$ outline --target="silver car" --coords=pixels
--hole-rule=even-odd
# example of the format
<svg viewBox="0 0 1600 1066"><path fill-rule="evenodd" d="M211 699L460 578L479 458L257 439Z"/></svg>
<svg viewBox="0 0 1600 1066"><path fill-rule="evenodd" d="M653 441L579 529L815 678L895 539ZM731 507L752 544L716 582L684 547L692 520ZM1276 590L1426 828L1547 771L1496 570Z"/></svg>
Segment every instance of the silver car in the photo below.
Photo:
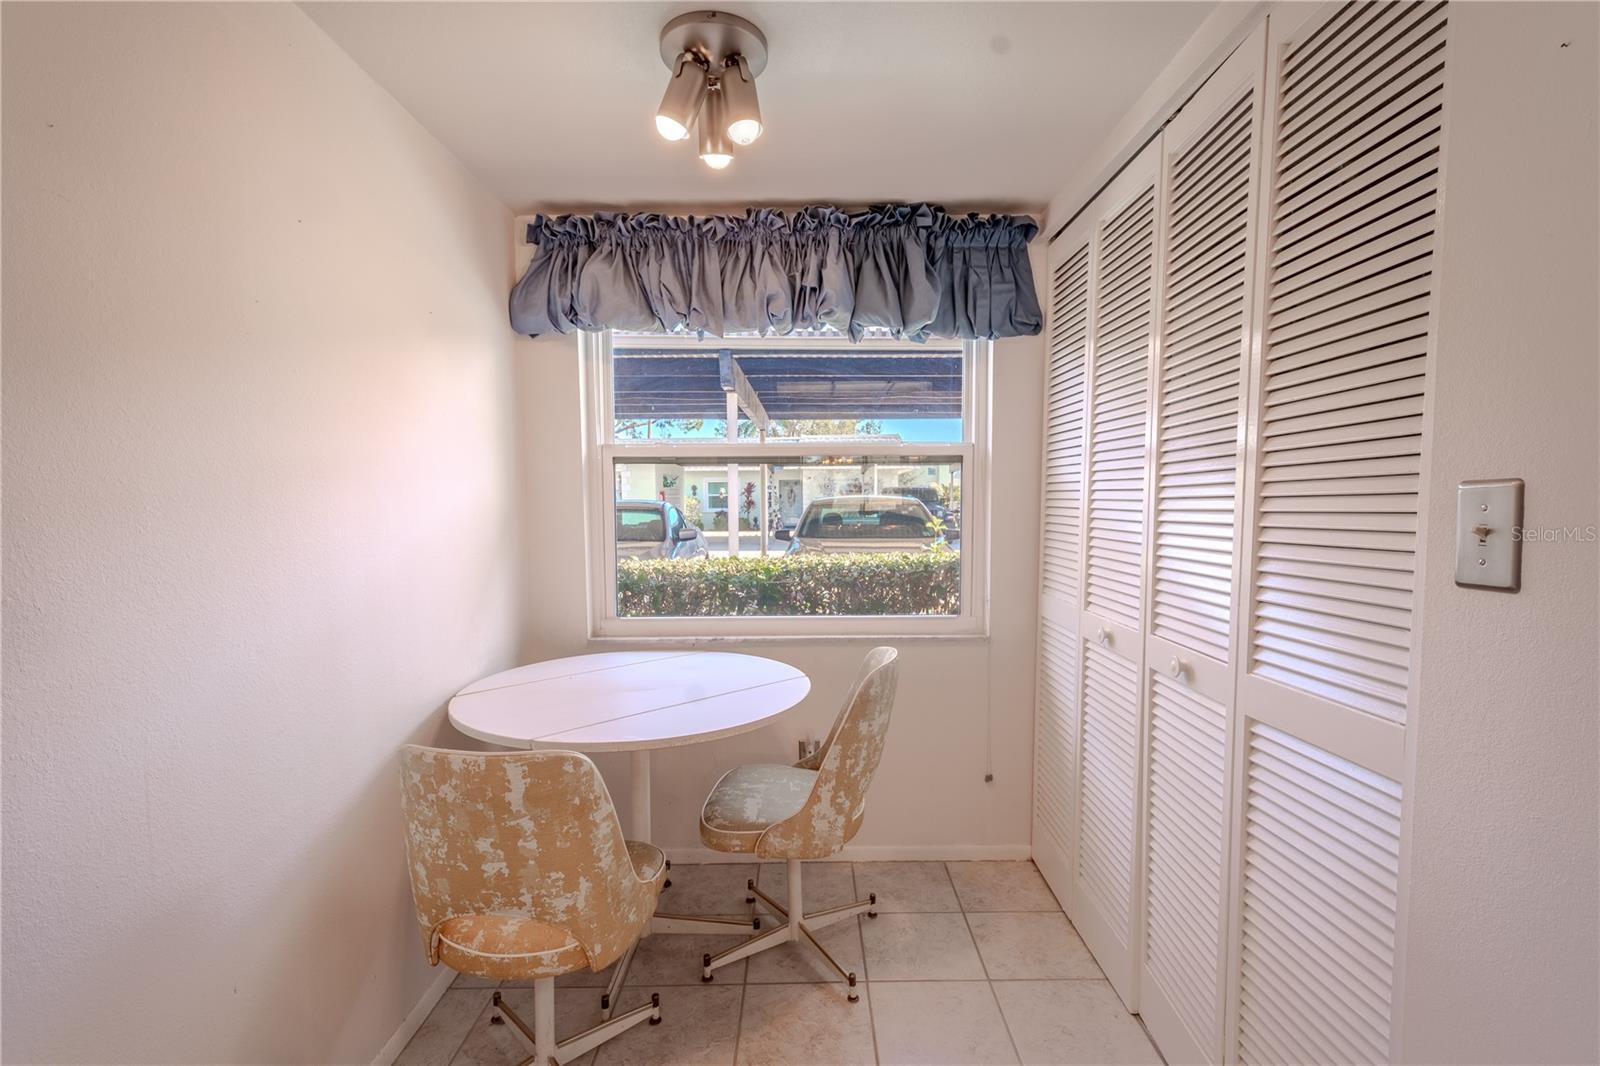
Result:
<svg viewBox="0 0 1600 1066"><path fill-rule="evenodd" d="M687 523L678 509L669 503L646 500L619 501L616 505L616 541L618 559L683 559L702 558L708 555L707 543L700 529Z"/></svg>
<svg viewBox="0 0 1600 1066"><path fill-rule="evenodd" d="M789 542L787 552L876 553L920 551L933 547L937 540L933 515L922 502L912 497L884 495L858 495L820 498L809 502L795 530L778 530L776 538Z"/></svg>

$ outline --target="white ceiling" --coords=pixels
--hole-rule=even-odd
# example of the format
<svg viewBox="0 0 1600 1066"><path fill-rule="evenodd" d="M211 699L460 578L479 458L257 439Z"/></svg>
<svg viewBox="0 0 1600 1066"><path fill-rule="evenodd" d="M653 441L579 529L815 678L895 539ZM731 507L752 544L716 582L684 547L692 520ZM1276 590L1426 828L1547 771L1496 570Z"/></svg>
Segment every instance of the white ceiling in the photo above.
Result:
<svg viewBox="0 0 1600 1066"><path fill-rule="evenodd" d="M300 5L321 27L514 210L795 204L930 200L953 208L1036 209L1042 207L1143 91L1215 5L1208 3L1007 3L735 3L719 8L754 20L768 37L771 59L758 84L766 134L720 173L703 166L690 143L666 143L654 133L653 114L668 77L656 45L660 26L695 3L463 3L307 2Z"/></svg>

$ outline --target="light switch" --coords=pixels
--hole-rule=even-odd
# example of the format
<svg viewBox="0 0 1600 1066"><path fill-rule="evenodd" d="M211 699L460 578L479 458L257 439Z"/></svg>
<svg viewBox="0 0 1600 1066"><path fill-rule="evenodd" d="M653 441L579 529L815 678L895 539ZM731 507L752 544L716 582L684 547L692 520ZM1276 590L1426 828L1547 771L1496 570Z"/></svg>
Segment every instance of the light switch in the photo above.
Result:
<svg viewBox="0 0 1600 1066"><path fill-rule="evenodd" d="M1457 585L1515 591L1520 589L1521 530L1523 517L1523 481L1519 479L1464 480L1458 487L1458 503L1455 581Z"/></svg>

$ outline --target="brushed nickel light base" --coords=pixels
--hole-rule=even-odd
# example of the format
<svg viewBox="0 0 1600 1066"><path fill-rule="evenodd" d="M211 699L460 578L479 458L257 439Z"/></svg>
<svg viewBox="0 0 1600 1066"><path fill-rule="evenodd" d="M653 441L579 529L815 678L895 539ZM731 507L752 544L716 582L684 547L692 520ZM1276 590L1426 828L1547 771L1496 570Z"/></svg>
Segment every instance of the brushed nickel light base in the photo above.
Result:
<svg viewBox="0 0 1600 1066"><path fill-rule="evenodd" d="M724 61L732 55L744 56L752 77L759 76L767 65L768 53L766 38L757 26L745 19L723 12L704 10L686 13L671 20L663 27L660 37L660 52L662 60L669 69L675 69L679 55L687 51L699 56L710 70L720 70Z"/></svg>

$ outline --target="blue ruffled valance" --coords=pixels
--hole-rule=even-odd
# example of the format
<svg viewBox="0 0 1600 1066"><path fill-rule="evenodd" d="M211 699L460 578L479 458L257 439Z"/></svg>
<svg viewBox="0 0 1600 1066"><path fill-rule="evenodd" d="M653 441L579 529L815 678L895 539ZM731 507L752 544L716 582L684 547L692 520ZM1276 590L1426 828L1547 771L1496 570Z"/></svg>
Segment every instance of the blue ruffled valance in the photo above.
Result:
<svg viewBox="0 0 1600 1066"><path fill-rule="evenodd" d="M793 212L753 208L742 216L682 217L653 214L538 217L527 228L527 238L538 250L510 297L510 321L519 334L535 335L576 330L689 331L718 337L736 333L787 334L795 330L831 327L859 339L868 328L881 328L908 339L986 339L1037 334L1043 324L1026 247L1038 225L1027 216L953 216L929 204L879 206L853 215L822 205Z"/></svg>

